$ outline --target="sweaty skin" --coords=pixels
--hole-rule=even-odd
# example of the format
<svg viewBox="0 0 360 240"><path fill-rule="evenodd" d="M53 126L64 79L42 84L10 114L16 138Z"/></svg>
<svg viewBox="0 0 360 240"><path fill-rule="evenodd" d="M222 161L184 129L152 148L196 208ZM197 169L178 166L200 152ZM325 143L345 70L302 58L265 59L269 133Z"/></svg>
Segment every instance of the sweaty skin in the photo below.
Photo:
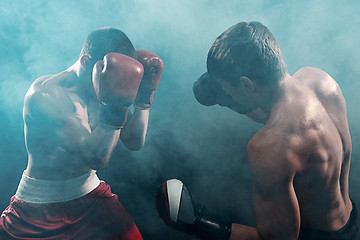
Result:
<svg viewBox="0 0 360 240"><path fill-rule="evenodd" d="M34 81L25 97L23 113L25 133L25 141L28 153L28 164L24 174L30 177L46 180L64 180L74 178L82 175L93 169L107 168L112 153L120 138L126 148L133 150L139 150L144 144L148 121L149 110L135 109L134 114L129 114L127 123L121 131L98 123L98 111L99 103L92 87L91 78L91 71L84 72L84 65L79 60L70 68L58 74L43 76Z"/></svg>
<svg viewBox="0 0 360 240"><path fill-rule="evenodd" d="M319 69L306 67L299 70L292 76L288 75L280 81L279 89L271 102L266 99L254 98L262 111L268 115L263 127L252 137L247 148L247 157L253 180L253 207L256 219L257 228L233 223L231 240L242 239L259 239L290 240L297 239L301 227L329 231L337 231L347 223L352 209L352 204L349 198L348 183L351 153L351 141L347 119L346 104L340 88L333 78ZM242 101L227 82L217 79L225 91L229 92L235 100Z"/></svg>

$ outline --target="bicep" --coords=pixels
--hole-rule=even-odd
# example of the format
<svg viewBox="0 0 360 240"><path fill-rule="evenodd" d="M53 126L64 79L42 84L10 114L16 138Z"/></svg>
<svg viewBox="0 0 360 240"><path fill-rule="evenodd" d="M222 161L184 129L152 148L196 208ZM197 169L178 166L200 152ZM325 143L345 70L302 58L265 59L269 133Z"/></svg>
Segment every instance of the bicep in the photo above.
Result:
<svg viewBox="0 0 360 240"><path fill-rule="evenodd" d="M253 137L248 146L247 157L253 180L253 206L256 219L258 233L264 239L274 239L278 240L285 239L297 239L300 227L300 212L298 203L293 184L293 179L297 170L297 159L291 150L287 143L288 141L286 137L281 135L281 133L272 129L266 129Z"/></svg>
<svg viewBox="0 0 360 240"><path fill-rule="evenodd" d="M255 217L256 217L257 229L260 236L265 239L274 239L278 240L285 239L297 239L300 227L300 213L297 199L292 184L288 183L279 183L273 186L268 184L264 185L264 183L261 185L254 183L253 190L253 205Z"/></svg>

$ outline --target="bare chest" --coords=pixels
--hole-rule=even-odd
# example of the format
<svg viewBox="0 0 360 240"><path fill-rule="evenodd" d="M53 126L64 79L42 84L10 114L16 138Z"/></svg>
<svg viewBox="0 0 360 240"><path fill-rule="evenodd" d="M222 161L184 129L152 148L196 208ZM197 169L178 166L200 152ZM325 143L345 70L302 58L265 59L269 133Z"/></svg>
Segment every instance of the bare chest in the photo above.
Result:
<svg viewBox="0 0 360 240"><path fill-rule="evenodd" d="M73 116L77 119L79 120L80 124L84 127L90 132L98 125L98 103L90 102L92 103L86 103L79 97L75 95L72 95L71 98L73 102L74 108Z"/></svg>
<svg viewBox="0 0 360 240"><path fill-rule="evenodd" d="M82 105L82 104L78 102L74 102L75 110L74 114L80 121L82 126L83 125L90 133L98 124L98 106L96 105Z"/></svg>

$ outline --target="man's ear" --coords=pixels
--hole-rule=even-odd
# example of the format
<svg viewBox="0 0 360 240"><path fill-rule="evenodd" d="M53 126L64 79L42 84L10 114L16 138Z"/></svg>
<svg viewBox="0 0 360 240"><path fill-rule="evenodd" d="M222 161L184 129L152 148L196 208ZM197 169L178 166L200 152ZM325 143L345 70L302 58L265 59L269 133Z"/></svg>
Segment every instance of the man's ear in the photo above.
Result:
<svg viewBox="0 0 360 240"><path fill-rule="evenodd" d="M81 68L85 71L86 71L88 66L89 66L89 62L90 58L88 55L84 55L82 56L81 56L80 60Z"/></svg>
<svg viewBox="0 0 360 240"><path fill-rule="evenodd" d="M252 80L245 76L241 76L243 77L240 77L239 82L239 86L238 86L241 90L244 93L249 95L250 94L254 92L254 85L252 81Z"/></svg>

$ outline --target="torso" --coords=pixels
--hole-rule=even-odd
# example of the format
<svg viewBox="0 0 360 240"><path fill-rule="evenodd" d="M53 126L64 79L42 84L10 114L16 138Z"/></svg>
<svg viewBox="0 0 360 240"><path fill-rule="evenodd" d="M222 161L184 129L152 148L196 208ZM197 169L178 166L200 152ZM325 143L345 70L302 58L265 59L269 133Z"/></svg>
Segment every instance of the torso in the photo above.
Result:
<svg viewBox="0 0 360 240"><path fill-rule="evenodd" d="M80 157L76 153L76 145L81 144L76 137L71 138L71 136L78 136L78 134L90 134L92 130L97 124L97 104L85 103L84 99L80 97L76 83L77 77L75 73L66 71L56 75L44 76L36 80L30 88L25 98L24 111L23 111L25 130L25 140L28 153L28 166L25 172L28 176L39 179L50 180L64 180L80 176L91 170Z"/></svg>
<svg viewBox="0 0 360 240"><path fill-rule="evenodd" d="M293 184L299 204L301 219L301 226L319 230L334 231L345 225L348 220L352 207L348 190L348 181L351 153L351 140L347 122L345 101L340 89L336 82L327 74L315 68L303 68L293 75L291 85L273 107L268 123L254 137L263 137L271 131L272 136L279 134L279 139L282 143L284 154L289 156L290 161L296 162L294 169L288 169L294 172ZM295 154L296 158L290 159Z"/></svg>

